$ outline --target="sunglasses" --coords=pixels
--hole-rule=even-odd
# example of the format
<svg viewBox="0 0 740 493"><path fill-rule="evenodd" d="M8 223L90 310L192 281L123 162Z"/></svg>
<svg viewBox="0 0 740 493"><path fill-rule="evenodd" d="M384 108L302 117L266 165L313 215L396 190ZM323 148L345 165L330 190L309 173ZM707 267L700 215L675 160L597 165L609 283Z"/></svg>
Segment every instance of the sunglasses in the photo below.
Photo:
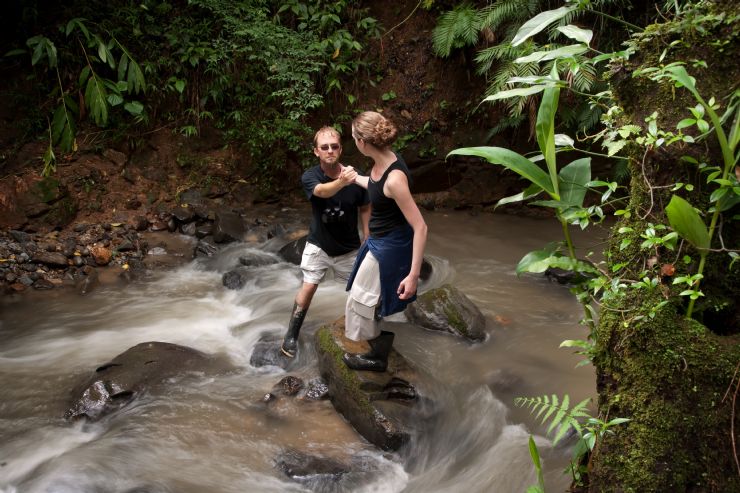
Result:
<svg viewBox="0 0 740 493"><path fill-rule="evenodd" d="M336 144L326 145L327 144L320 146L319 149L323 151L328 151L331 147L331 149L336 151L337 150L341 147L340 144Z"/></svg>

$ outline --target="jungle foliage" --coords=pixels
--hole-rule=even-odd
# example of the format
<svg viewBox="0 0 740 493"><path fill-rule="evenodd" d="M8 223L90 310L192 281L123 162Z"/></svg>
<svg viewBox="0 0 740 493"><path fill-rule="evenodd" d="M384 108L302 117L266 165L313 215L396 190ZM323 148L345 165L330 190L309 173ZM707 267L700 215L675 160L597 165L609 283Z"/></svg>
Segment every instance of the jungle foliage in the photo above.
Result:
<svg viewBox="0 0 740 493"><path fill-rule="evenodd" d="M199 134L205 121L223 130L228 140L242 143L252 160L269 178L271 169L284 165L287 154L299 155L306 150L308 115L323 104L329 92L339 90L363 67L363 44L378 34L378 23L352 0L325 0L311 3L294 0L226 0L73 1L60 4L38 0L25 5L22 15L29 27L6 57L14 57L36 84L38 97L37 105L47 111L36 116L49 124L29 123L29 128L48 128L49 146L45 157L46 173L53 171L56 151L64 153L76 151L79 126L91 124L132 140L156 120L187 136Z"/></svg>
<svg viewBox="0 0 740 493"><path fill-rule="evenodd" d="M475 155L515 172L530 183L523 192L501 200L499 205L523 201L553 210L563 229L563 242L526 254L517 267L517 273L540 273L553 267L574 272L571 290L583 306L587 339L564 341L560 346L575 348L595 366L599 385L598 417L591 417L585 410L586 400L569 409L568 395L561 400L556 395L518 399L516 403L530 408L554 434L555 443L571 428L580 437L570 469L575 486L597 491L735 491L740 484L735 403L740 386L740 347L737 343L740 287L738 228L740 193L740 93L737 65L727 59L740 50L740 11L722 2L699 1L676 6L670 17L631 34L619 51L602 54L592 46L594 32L571 23L555 28L572 41L568 46L541 50L515 60L520 63L549 61L550 74L508 78L509 87L485 99L491 101L541 94L535 129L540 154L523 155L502 147L457 148L451 154ZM589 156L562 166L556 156L567 150L593 155L593 150L578 149L572 136L556 133L560 92L576 90L560 77L559 65L579 70L579 55L586 56L609 86L599 93L581 95L604 112L590 143L605 148L605 157L626 162L633 175L628 190L614 182L592 179ZM618 217L604 261L593 262L579 258L568 227L585 228L610 214ZM511 42L513 47L540 33L582 7L578 1L536 14L517 30ZM705 445L685 447L677 443L687 436L710 437ZM542 466L533 440L529 447L537 472ZM529 491L544 491L542 478Z"/></svg>

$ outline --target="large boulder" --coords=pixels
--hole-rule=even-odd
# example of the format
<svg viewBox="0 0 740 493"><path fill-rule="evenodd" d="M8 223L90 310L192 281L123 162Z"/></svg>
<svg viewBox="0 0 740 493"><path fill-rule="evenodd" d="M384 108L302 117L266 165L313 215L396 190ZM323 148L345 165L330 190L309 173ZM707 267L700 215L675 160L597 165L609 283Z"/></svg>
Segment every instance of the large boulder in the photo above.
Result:
<svg viewBox="0 0 740 493"><path fill-rule="evenodd" d="M279 250L278 255L286 261L295 265L300 265L304 248L306 243L307 235L292 241L284 246Z"/></svg>
<svg viewBox="0 0 740 493"><path fill-rule="evenodd" d="M226 243L236 241L243 241L246 231L245 225L241 216L235 212L227 211L220 211L216 214L213 226L213 238L216 243Z"/></svg>
<svg viewBox="0 0 740 493"><path fill-rule="evenodd" d="M96 369L94 373L75 391L72 403L64 417L68 419L76 419L84 417L94 421L122 407L130 402L146 389L173 377L191 372L212 372L218 369L224 369L223 364L206 354L188 347L162 342L145 342L132 347Z"/></svg>
<svg viewBox="0 0 740 493"><path fill-rule="evenodd" d="M474 341L482 341L486 338L485 325L485 319L479 308L463 293L448 283L438 288L433 289L419 296L416 301L406 308L405 313L410 322L427 329L446 332Z"/></svg>
<svg viewBox="0 0 740 493"><path fill-rule="evenodd" d="M434 386L432 379L413 368L404 357L392 348L388 361L388 369L384 372L355 371L348 368L341 358L345 352L358 353L370 350L366 342L354 342L344 337L344 318L328 326L324 326L317 330L314 340L318 357L318 363L321 376L329 387L329 395L336 410L342 414L360 435L383 450L396 450L409 441L411 436L423 432L422 427L429 422L435 407L424 395L430 394L423 389L431 390Z"/></svg>

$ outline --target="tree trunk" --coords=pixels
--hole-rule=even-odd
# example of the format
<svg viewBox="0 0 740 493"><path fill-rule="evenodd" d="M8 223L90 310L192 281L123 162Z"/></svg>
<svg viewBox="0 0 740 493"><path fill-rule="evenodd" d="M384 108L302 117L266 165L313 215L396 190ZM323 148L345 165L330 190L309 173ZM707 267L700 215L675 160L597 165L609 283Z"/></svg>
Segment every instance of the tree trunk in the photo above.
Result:
<svg viewBox="0 0 740 493"><path fill-rule="evenodd" d="M698 299L693 319L686 319L687 297L679 295L687 286L672 283L677 277L696 274L700 254L683 240L673 251L665 247L641 248L645 231L653 225L669 225L664 209L673 193L681 196L703 211L707 211L713 186L699 167L680 158L688 154L701 163L722 166L722 158L713 132L698 144L646 145L631 144L629 159L631 175L629 217L623 216L613 231L607 259L610 267L626 264L614 274L625 279L659 278L658 286L622 289L623 296L603 301L596 337L595 363L599 396L599 409L602 419L628 418L632 421L615 427L595 446L588 471L589 491L641 492L740 492L740 465L738 459L740 420L740 343L738 317L740 310L740 264L731 267L727 251L709 253L701 287L705 296ZM658 128L678 134L676 123L691 116L687 108L698 104L686 89L632 75L636 69L685 60L687 71L697 79L696 86L706 101L714 96L723 114L740 77L737 60L740 53L738 20L728 21L740 12L734 2L706 2L694 16L685 16L674 22L649 27L636 41L637 55L613 71L612 88L625 119L620 124L632 123L646 129L645 118L658 111ZM714 234L711 249L740 249L737 206L725 213L721 236ZM692 184L694 189L671 190L677 182ZM695 127L683 131L698 137ZM724 10L724 20L712 19ZM707 68L691 62L705 60ZM696 29L697 24L707 29L706 34ZM661 237L671 230L656 231ZM727 41L720 49L717 40Z"/></svg>

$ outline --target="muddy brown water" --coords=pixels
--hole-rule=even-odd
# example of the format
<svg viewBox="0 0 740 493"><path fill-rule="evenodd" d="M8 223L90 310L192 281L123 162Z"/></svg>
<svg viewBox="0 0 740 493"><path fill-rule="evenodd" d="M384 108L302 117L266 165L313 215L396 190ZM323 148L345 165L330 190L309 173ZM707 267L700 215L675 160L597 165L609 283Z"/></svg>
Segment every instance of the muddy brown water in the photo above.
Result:
<svg viewBox="0 0 740 493"><path fill-rule="evenodd" d="M442 405L441 424L396 454L383 453L364 441L327 401L302 403L286 398L267 408L260 400L287 373L275 367L255 368L249 365L250 353L263 333L282 334L301 277L298 267L283 262L255 269L255 274L239 292L223 288L220 277L245 254L270 255L277 245L228 245L217 258L184 263L127 286L108 284L85 296L63 290L0 300L0 492L232 492L309 491L275 469L275 460L284 450L297 450L344 461L361 460L368 472L347 475L337 483L326 484L317 491L400 492L522 492L537 481L526 444L533 433L543 457L548 491L565 491L571 481L563 472L572 451L567 443L553 448L544 428L513 403L514 397L568 393L573 403L596 394L592 366L575 367L583 359L568 349L557 349L562 340L585 338L580 308L566 288L537 275L515 276L514 267L524 253L560 239L561 230L555 220L459 212L424 212L430 231L426 254L435 272L421 287L421 291L450 282L469 296L486 315L488 340L476 345L404 324L403 315L395 315L387 322L397 334L395 348L441 383L435 397ZM219 375L176 379L139 397L133 404L95 424L67 423L61 418L73 387L96 367L138 343L153 340L182 344L217 356L236 369ZM307 380L317 375L315 352L307 342L319 324L341 317L345 299L344 286L330 280L320 286L304 325L299 363L291 373ZM603 231L574 232L583 251L600 251Z"/></svg>

